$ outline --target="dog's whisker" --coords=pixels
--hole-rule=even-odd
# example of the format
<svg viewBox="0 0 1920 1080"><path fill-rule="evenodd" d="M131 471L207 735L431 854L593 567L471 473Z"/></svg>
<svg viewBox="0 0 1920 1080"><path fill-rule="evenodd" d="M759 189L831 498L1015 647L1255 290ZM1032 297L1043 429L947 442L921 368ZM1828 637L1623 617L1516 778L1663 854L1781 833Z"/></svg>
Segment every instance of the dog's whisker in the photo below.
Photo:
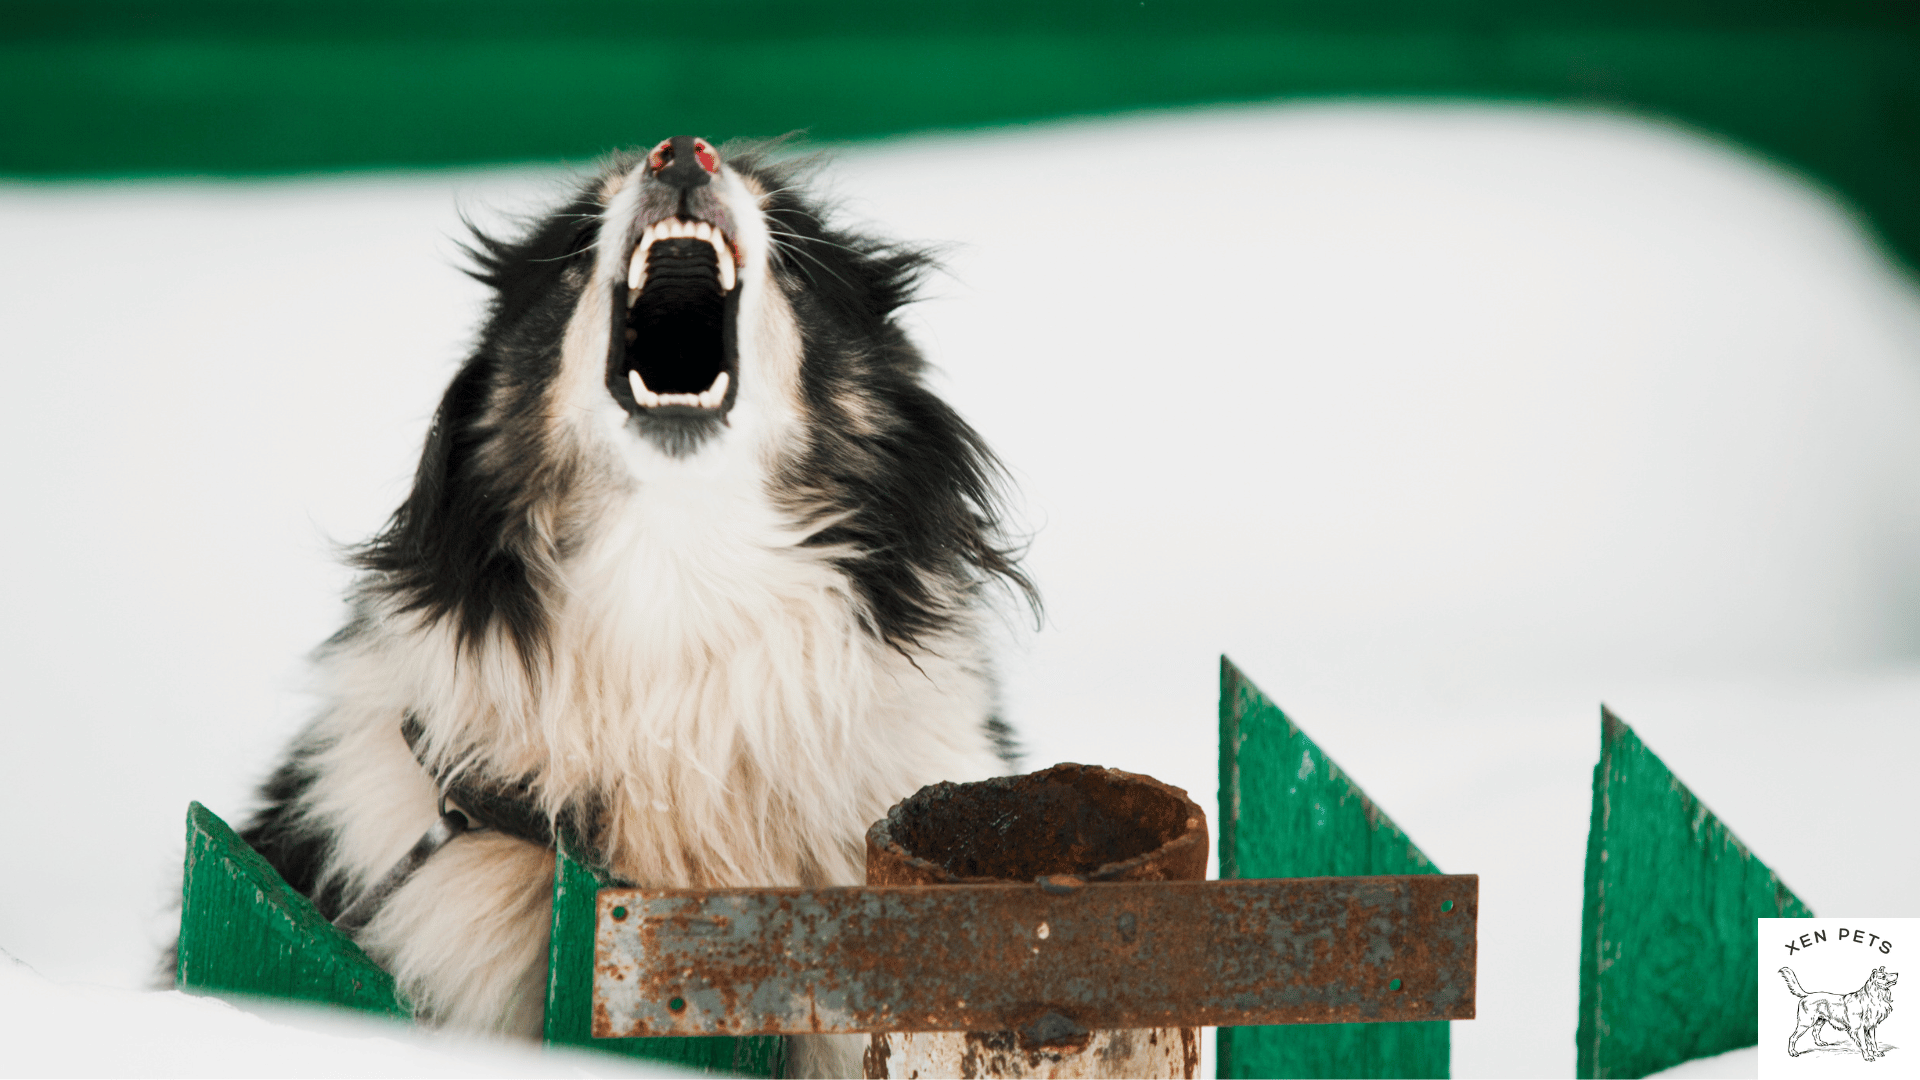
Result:
<svg viewBox="0 0 1920 1080"><path fill-rule="evenodd" d="M805 257L838 280L844 283L848 283L846 278L826 263L824 259L791 241L783 241L775 236L774 243L776 250L794 255Z"/></svg>

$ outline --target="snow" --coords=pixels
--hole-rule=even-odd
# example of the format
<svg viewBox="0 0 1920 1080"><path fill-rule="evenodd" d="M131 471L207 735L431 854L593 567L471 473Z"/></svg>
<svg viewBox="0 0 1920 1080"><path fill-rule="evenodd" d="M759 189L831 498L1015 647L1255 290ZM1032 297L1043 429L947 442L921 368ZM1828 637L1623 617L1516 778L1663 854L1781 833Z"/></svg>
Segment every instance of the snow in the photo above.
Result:
<svg viewBox="0 0 1920 1080"><path fill-rule="evenodd" d="M1682 1078L1689 1080L1707 1080L1711 1078L1753 1078L1758 1076L1759 1058L1757 1047L1748 1047L1705 1058L1691 1060L1651 1075L1655 1077Z"/></svg>
<svg viewBox="0 0 1920 1080"><path fill-rule="evenodd" d="M244 1009L228 1002L172 991L144 993L123 988L52 983L16 959L0 952L0 1014L6 1017L7 1044L0 1075L48 1077L142 1076L147 1077L385 1077L669 1077L697 1075L601 1054L458 1038L352 1012L292 1008L276 1002L247 1002Z"/></svg>
<svg viewBox="0 0 1920 1080"><path fill-rule="evenodd" d="M1920 826L1906 786L1920 707L1920 294L1822 192L1746 153L1672 127L1598 113L1482 107L1314 106L1169 114L851 147L826 177L849 211L900 236L955 241L933 295L912 317L947 392L1013 466L1049 618L1039 634L1006 620L1006 700L1035 766L1074 759L1153 773L1212 805L1217 655L1229 653L1447 870L1482 875L1479 1019L1453 1026L1455 1076L1571 1074L1582 860L1600 701L1609 703L1819 913L1913 916L1920 866L1883 846ZM277 1050L309 1072L434 1072L388 1036L320 1034L175 994L136 994L167 931L188 798L231 817L306 711L302 655L337 626L344 580L331 546L367 535L400 499L431 409L470 335L481 294L453 268L461 207L490 221L548 200L565 178L524 169L221 182L0 186L0 286L13 353L0 449L13 464L2 672L14 696L0 778L7 874L0 876L0 944L53 982L8 975L8 1011L36 1009L31 1047L99 1075L135 1071L217 1039ZM89 1016L106 1007L146 1025L137 1060L89 1038ZM1826 829L1819 809L1844 800L1873 830Z"/></svg>

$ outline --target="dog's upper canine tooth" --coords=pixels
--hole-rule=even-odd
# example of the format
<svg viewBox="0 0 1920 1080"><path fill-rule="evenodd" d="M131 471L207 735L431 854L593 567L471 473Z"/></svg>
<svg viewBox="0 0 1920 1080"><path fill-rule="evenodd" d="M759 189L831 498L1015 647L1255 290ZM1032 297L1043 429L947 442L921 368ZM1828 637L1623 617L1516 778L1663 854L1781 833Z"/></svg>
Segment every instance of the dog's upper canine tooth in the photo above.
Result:
<svg viewBox="0 0 1920 1080"><path fill-rule="evenodd" d="M723 235L715 231L708 237L715 249L721 284L723 293L731 292L736 284L736 270L732 254L725 242Z"/></svg>
<svg viewBox="0 0 1920 1080"><path fill-rule="evenodd" d="M627 276L629 307L635 301L647 276L646 260L647 256L647 247L645 241L633 250Z"/></svg>

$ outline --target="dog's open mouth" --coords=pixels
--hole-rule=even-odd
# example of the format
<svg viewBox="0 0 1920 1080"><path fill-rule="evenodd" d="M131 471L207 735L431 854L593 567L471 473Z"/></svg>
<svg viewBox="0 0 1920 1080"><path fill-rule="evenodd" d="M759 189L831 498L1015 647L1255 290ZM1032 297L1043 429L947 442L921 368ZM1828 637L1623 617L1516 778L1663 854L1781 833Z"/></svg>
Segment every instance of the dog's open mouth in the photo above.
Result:
<svg viewBox="0 0 1920 1080"><path fill-rule="evenodd" d="M737 394L738 366L734 327L737 304L737 256L733 244L721 229L707 222L672 217L646 227L631 253L625 282L615 284L615 320L608 365L608 391L635 415L664 421L724 418Z"/></svg>

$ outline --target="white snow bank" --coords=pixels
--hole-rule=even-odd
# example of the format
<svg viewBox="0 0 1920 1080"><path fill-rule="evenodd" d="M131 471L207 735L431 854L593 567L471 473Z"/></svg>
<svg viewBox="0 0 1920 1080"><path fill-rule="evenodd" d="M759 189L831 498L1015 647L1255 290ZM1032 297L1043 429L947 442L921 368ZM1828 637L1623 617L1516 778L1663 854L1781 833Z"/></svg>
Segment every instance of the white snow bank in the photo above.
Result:
<svg viewBox="0 0 1920 1080"><path fill-rule="evenodd" d="M0 1010L6 1034L0 1058L0 1076L65 1077L137 1076L156 1077L648 1077L696 1075L609 1056L431 1035L412 1027L351 1013L260 1003L247 1011L213 998L191 996L178 991L146 992L93 985L65 985L48 981L19 960L0 952Z"/></svg>
<svg viewBox="0 0 1920 1080"><path fill-rule="evenodd" d="M1582 854L1600 700L1607 700L1818 912L1913 915L1920 865L1886 858L1872 836L1911 836L1920 823L1896 765L1920 750L1920 300L1821 194L1751 158L1681 132L1596 114L1483 108L1316 107L1178 114L850 150L829 177L851 209L898 235L960 242L914 322L951 395L1016 470L1050 622L1040 635L1009 634L1006 700L1037 765L1075 759L1146 771L1213 800L1215 657L1228 651L1448 870L1482 874L1480 1020L1454 1026L1456 1076L1571 1074ZM0 789L4 834L0 943L57 979L134 985L159 943L189 797L233 818L302 714L301 655L336 627L344 581L326 541L363 538L400 499L431 410L472 329L480 292L451 268L458 205L512 212L557 191L553 174L502 172L274 182L0 186L0 277L11 364L0 442L12 487L0 663L12 700ZM1823 831L1808 809L1844 800L1879 821L1873 834Z"/></svg>
<svg viewBox="0 0 1920 1080"><path fill-rule="evenodd" d="M1757 1047L1748 1047L1701 1059L1692 1060L1651 1075L1653 1077L1692 1080L1707 1080L1715 1078L1754 1078L1758 1076L1759 1057Z"/></svg>

